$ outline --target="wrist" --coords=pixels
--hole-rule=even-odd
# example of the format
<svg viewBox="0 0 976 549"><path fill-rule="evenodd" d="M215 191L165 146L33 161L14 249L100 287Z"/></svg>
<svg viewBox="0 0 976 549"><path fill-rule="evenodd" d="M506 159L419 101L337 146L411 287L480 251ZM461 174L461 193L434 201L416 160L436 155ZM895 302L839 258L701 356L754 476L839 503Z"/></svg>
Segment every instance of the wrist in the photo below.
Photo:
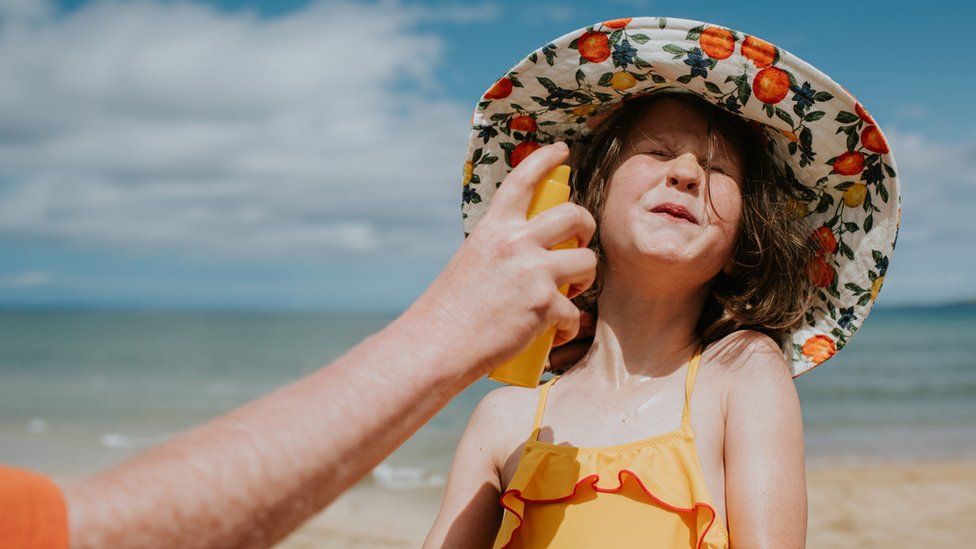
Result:
<svg viewBox="0 0 976 549"><path fill-rule="evenodd" d="M428 388L442 389L453 396L487 373L489 366L479 347L472 344L471 336L463 333L463 318L458 318L457 313L439 305L420 299L376 335L380 345L389 350L391 358L408 356L410 360L398 360L412 370L403 373Z"/></svg>

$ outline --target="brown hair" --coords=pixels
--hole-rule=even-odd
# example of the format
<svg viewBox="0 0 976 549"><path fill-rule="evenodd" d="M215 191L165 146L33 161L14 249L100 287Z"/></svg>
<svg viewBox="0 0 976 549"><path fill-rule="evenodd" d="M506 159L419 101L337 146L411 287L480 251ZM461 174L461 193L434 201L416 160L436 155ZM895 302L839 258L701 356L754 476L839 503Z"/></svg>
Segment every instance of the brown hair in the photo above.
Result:
<svg viewBox="0 0 976 549"><path fill-rule="evenodd" d="M603 120L595 131L577 144L569 161L573 168L572 200L588 209L597 221L597 229L589 245L598 257L596 278L592 286L573 300L579 308L597 316L597 299L603 289L603 271L606 259L600 240L601 219L607 188L613 172L619 161L631 127L654 101L666 96L694 105L705 114L708 127L705 164L706 190L713 153L714 129L742 153L741 177L742 215L733 257L737 271L732 277L721 271L716 276L696 329L705 346L739 329L752 329L765 333L778 342L785 331L799 324L816 290L806 274L806 266L817 247L810 237L812 229L797 213L796 201L810 192L791 175L786 178L762 144L764 137L744 119L715 105L694 94L658 92L627 99Z"/></svg>

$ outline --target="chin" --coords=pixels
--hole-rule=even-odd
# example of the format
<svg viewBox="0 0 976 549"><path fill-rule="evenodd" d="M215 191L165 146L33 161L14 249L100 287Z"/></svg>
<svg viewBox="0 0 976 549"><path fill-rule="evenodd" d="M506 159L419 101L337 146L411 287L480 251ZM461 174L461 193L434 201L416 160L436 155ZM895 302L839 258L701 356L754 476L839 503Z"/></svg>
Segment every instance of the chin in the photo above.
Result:
<svg viewBox="0 0 976 549"><path fill-rule="evenodd" d="M645 261L669 265L689 263L692 259L690 254L688 241L671 235L664 235L659 233L636 241L636 250L642 256Z"/></svg>

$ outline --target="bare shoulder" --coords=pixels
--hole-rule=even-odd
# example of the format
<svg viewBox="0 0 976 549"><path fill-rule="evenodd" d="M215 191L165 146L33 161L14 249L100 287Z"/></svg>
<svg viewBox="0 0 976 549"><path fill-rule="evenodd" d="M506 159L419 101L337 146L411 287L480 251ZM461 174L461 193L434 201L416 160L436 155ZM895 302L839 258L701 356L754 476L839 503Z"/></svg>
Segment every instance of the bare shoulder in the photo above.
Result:
<svg viewBox="0 0 976 549"><path fill-rule="evenodd" d="M715 375L722 380L723 396L723 409L727 410L729 398L742 398L745 394L761 396L766 391L780 391L786 388L795 393L791 371L777 342L769 336L756 330L736 330L712 343L703 354L703 364L707 363L716 371Z"/></svg>
<svg viewBox="0 0 976 549"><path fill-rule="evenodd" d="M524 441L530 435L540 388L527 388L512 386L504 386L493 390L483 397L472 414L469 429L475 431L480 438L491 447L499 469L503 466L513 449Z"/></svg>
<svg viewBox="0 0 976 549"><path fill-rule="evenodd" d="M540 388L526 388L514 386L504 386L495 389L486 394L479 403L475 413L497 421L514 422L524 418L527 411L533 412ZM531 415L528 421L531 428Z"/></svg>
<svg viewBox="0 0 976 549"><path fill-rule="evenodd" d="M713 362L718 364L735 378L745 376L766 374L781 375L790 375L789 367L779 346L770 336L756 330L738 330L709 345L707 350L702 355L709 354Z"/></svg>

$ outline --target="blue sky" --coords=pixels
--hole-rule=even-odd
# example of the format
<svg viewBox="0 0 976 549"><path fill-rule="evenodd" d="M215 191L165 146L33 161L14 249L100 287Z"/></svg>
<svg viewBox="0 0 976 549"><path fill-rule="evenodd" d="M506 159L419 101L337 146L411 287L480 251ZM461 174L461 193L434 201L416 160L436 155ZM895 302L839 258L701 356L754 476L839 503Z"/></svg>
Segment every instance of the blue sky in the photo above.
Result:
<svg viewBox="0 0 976 549"><path fill-rule="evenodd" d="M392 2L45 2L0 0L0 101L6 114L0 122L0 306L67 306L201 308L401 310L423 292L461 243L458 175L466 146L468 115L480 94L523 55L563 34L601 20L638 15L680 17L713 22L762 37L812 63L846 87L868 107L889 138L900 168L904 212L901 233L878 306L933 302L976 296L976 133L970 108L975 76L963 69L971 38L971 22L953 2L937 8L919 3L893 11L890 2L749 3L707 2Z"/></svg>

